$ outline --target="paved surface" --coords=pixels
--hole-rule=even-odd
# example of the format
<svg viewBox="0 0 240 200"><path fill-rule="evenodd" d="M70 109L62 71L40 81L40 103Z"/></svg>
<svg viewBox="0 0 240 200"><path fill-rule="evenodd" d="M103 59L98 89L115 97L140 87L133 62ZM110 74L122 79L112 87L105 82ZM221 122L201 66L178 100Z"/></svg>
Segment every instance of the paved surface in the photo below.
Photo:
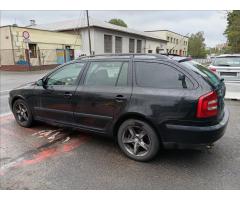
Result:
<svg viewBox="0 0 240 200"><path fill-rule="evenodd" d="M10 72L0 71L0 114L10 112L10 109L8 105L8 98L9 92L10 90L26 83L36 81L44 76L48 71L43 71L23 72Z"/></svg>
<svg viewBox="0 0 240 200"><path fill-rule="evenodd" d="M227 101L226 103L231 115L229 124L225 135L216 143L214 148L210 150L165 150L160 152L156 159L151 162L145 163L136 162L125 157L120 151L116 144L112 140L97 136L70 130L64 130L42 124L38 124L30 129L19 127L14 120L12 115L1 116L1 141L0 156L1 160L0 177L0 188L3 189L240 189L240 101Z"/></svg>
<svg viewBox="0 0 240 200"><path fill-rule="evenodd" d="M226 88L227 88L225 98L228 99L233 99L240 100L240 82L235 83L225 82Z"/></svg>

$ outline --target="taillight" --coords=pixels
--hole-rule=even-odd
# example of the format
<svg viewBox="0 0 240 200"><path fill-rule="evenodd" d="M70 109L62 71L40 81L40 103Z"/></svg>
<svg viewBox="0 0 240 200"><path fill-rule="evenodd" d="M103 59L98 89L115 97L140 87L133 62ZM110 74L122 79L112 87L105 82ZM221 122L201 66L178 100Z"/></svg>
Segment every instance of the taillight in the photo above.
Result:
<svg viewBox="0 0 240 200"><path fill-rule="evenodd" d="M218 111L218 100L217 93L214 91L212 91L200 97L198 102L197 113L197 118L204 118L216 116Z"/></svg>
<svg viewBox="0 0 240 200"><path fill-rule="evenodd" d="M214 66L210 66L209 68L212 72L216 72L216 68Z"/></svg>

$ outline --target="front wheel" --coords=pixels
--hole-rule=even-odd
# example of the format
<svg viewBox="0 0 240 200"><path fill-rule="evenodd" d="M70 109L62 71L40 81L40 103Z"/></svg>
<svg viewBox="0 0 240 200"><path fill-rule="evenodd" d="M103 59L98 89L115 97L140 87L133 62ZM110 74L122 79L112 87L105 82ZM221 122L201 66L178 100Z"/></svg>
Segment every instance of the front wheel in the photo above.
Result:
<svg viewBox="0 0 240 200"><path fill-rule="evenodd" d="M26 127L30 127L32 125L33 119L31 111L29 107L25 101L21 99L19 99L15 101L13 105L13 113L17 122L20 126Z"/></svg>
<svg viewBox="0 0 240 200"><path fill-rule="evenodd" d="M158 153L160 144L159 139L156 134L154 130L150 125L145 122L141 120L129 119L122 123L118 131L118 143L122 151L129 157L135 160L140 161L147 161L153 158Z"/></svg>

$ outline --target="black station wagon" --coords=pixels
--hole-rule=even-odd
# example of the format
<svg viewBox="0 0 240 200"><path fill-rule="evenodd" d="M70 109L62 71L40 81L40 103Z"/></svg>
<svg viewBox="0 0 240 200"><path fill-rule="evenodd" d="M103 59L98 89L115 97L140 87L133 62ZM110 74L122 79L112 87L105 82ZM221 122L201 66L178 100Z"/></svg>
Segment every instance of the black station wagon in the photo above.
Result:
<svg viewBox="0 0 240 200"><path fill-rule="evenodd" d="M110 136L115 137L121 149L128 157L140 161L146 161L155 157L160 148L179 147L195 147L211 145L223 135L228 122L229 115L224 106L225 84L212 72L198 63L187 59L176 59L157 54L117 54L113 55L99 55L88 57L83 57L58 67L41 79L36 82L25 85L11 91L10 94L9 103L18 124L24 127L30 127L34 121L41 121L45 122Z"/></svg>

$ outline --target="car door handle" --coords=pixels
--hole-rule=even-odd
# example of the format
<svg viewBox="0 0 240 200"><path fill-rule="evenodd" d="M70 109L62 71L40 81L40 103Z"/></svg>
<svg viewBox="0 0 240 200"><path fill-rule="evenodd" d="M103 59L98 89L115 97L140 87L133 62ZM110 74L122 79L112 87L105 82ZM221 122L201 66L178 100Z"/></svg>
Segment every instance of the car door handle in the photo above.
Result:
<svg viewBox="0 0 240 200"><path fill-rule="evenodd" d="M125 99L127 98L122 95L117 95L115 98L116 101L119 102L123 102L121 101L127 100Z"/></svg>
<svg viewBox="0 0 240 200"><path fill-rule="evenodd" d="M68 98L72 97L72 93L68 92L66 92L65 94L64 92L64 97Z"/></svg>

